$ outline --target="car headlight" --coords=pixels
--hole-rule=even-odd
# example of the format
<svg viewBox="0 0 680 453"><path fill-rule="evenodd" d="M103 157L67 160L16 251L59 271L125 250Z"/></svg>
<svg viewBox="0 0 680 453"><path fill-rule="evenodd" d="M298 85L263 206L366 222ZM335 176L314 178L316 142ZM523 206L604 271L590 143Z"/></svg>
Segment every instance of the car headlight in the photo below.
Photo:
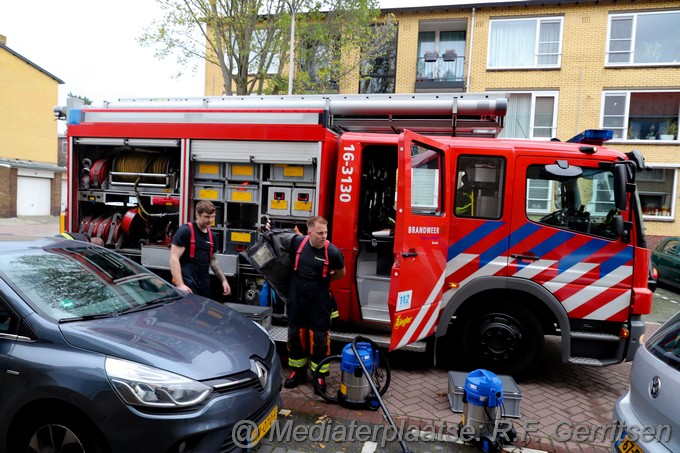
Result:
<svg viewBox="0 0 680 453"><path fill-rule="evenodd" d="M184 407L197 404L204 400L211 392L213 388L197 381L163 370L132 362L110 357L106 357L105 368L108 378L118 394L127 404L140 406L163 407Z"/></svg>

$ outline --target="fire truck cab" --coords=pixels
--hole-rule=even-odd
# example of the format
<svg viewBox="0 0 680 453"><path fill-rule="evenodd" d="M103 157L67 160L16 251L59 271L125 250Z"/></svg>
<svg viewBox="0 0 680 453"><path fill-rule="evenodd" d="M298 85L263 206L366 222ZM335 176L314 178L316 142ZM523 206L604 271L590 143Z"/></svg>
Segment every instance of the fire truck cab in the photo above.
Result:
<svg viewBox="0 0 680 453"><path fill-rule="evenodd" d="M600 146L603 138L592 133L567 142L498 139L508 102L501 95L487 94L453 95L337 96L181 99L160 101L132 99L69 112L68 211L65 228L102 237L106 244L162 274L169 268L169 245L175 228L192 219L197 200L213 200L218 216L212 229L218 259L236 291L232 301L256 305L264 279L239 254L258 240L261 216L268 215L273 227L305 229L305 220L316 214L329 219L330 240L344 253L347 275L333 284L342 327L382 335L384 346L422 350L438 338L439 357L454 349L473 366L516 375L528 374L540 361L545 335L560 335L564 361L600 366L631 360L645 328L640 316L651 310L651 292L647 286L649 262L634 175L645 167L639 152L623 153Z"/></svg>

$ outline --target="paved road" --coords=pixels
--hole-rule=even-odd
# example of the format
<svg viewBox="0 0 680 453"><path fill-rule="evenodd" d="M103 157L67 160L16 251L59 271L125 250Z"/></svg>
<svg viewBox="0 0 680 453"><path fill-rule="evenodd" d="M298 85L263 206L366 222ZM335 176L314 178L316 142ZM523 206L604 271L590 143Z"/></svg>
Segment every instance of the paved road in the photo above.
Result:
<svg viewBox="0 0 680 453"><path fill-rule="evenodd" d="M680 295L667 287L660 287L655 291L652 312L652 313L644 317L645 321L651 323L663 323L680 310Z"/></svg>
<svg viewBox="0 0 680 453"><path fill-rule="evenodd" d="M612 413L616 400L628 390L630 362L603 368L570 365L562 362L559 338L547 338L544 357L538 370L532 377L516 383L523 395L520 404L520 417L510 419L521 438L514 445L543 451L561 453L574 452L603 453L611 451ZM461 414L453 412L448 399L448 370L429 367L415 353L397 353L388 355L392 366L392 383L384 398L385 403L398 425L403 421L409 426L419 426L431 431L432 427L455 426L461 421ZM315 395L308 385L291 390L283 389L284 407L294 412L341 420L357 420L369 423L385 424L380 413L352 410L328 404ZM658 323L667 319L679 309L680 295L660 288L655 295L653 311L647 318L647 337L659 327ZM309 444L296 451L315 452L327 451L334 452L333 445L320 447ZM442 443L418 446L422 448L441 448ZM586 439L577 437L576 431L586 433ZM280 447L284 444L269 443L268 447ZM282 356L285 365L285 350L281 350ZM359 448L344 451L361 452ZM509 448L513 453L521 450Z"/></svg>

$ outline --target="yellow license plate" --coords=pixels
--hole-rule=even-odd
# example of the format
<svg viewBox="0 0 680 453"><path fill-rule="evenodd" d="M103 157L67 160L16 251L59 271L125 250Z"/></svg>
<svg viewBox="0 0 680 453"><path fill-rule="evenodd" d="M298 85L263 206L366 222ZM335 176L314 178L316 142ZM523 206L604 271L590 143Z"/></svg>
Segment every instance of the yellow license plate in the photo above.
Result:
<svg viewBox="0 0 680 453"><path fill-rule="evenodd" d="M642 449L637 445L635 441L632 440L626 437L619 442L621 443L617 443L617 451L624 453L644 453Z"/></svg>
<svg viewBox="0 0 680 453"><path fill-rule="evenodd" d="M274 422L277 418L278 412L278 408L276 405L273 410L269 414L257 427L257 431L253 433L253 437L250 442L250 445L256 445L264 436L270 429Z"/></svg>

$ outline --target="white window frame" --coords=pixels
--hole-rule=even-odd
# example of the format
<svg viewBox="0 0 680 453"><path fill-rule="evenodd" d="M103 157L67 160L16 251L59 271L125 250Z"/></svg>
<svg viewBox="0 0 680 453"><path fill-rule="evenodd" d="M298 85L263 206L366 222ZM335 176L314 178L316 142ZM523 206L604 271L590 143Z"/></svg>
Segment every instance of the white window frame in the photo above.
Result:
<svg viewBox="0 0 680 453"><path fill-rule="evenodd" d="M606 67L637 66L656 66L660 65L667 66L671 65L676 66L680 66L680 60L674 61L635 62L635 53L638 30L638 18L642 16L646 16L670 14L680 14L680 10L675 10L644 12L630 12L612 13L609 15L605 53L605 61L604 63ZM630 48L627 50L611 51L611 41L612 25L613 21L622 19L629 18L632 20L632 27L631 36L625 39L630 40ZM610 56L618 54L623 54L628 53L628 62L610 62ZM660 44L659 40L654 42Z"/></svg>
<svg viewBox="0 0 680 453"><path fill-rule="evenodd" d="M605 177L608 173L599 173L598 177L594 177L592 181L593 184L592 189L591 199L586 208L591 215L601 216L605 217L611 209L615 208L614 191L609 179ZM609 195L609 199L602 199L601 194L601 191L597 189L600 184L604 184L605 188L604 192ZM604 210L597 210L598 204L607 204L611 206Z"/></svg>
<svg viewBox="0 0 680 453"><path fill-rule="evenodd" d="M512 98L513 95L531 95L530 103L530 113L528 131L519 130L528 134L524 135L518 134L506 135L515 128L508 123L515 117L506 115L504 128L500 135L501 138L514 138L549 141L556 134L557 126L557 116L559 101L559 91L514 91L505 93L509 93L509 103L508 110L510 111L513 107L514 102ZM534 133L536 121L536 98L551 97L554 99L553 105L552 122L552 137L536 137Z"/></svg>
<svg viewBox="0 0 680 453"><path fill-rule="evenodd" d="M526 197L525 204L526 213L531 214L547 214L552 212L553 204L553 186L552 181L547 179L543 180L537 179L527 179L527 193ZM545 199L533 197L533 198L530 197L530 193L532 188L531 184L536 181L545 181L547 184L547 196ZM545 209L541 209L531 208L529 203L534 200L547 203ZM538 188L542 190L545 188Z"/></svg>
<svg viewBox="0 0 680 453"><path fill-rule="evenodd" d="M678 169L680 169L680 164L662 163L653 163L655 164L646 163L647 167L655 170L658 169L666 171L672 171L673 176L672 191L670 194L664 193L659 193L659 195L670 197L670 211L667 216L659 215L653 215L643 214L643 219L647 220L670 221L675 221L676 205L676 200L678 196L677 186L678 180ZM656 193L642 190L638 187L639 194L654 194ZM658 182L658 179L651 179L646 181Z"/></svg>
<svg viewBox="0 0 680 453"><path fill-rule="evenodd" d="M504 18L490 19L489 24L488 44L487 53L487 69L493 70L514 69L532 69L561 68L562 49L564 41L563 37L564 27L564 18L561 16L546 16L544 17L538 17ZM535 39L533 53L533 63L528 65L492 65L492 57L494 53L492 46L494 29L494 25L503 22L508 22L511 21L515 22L526 21L533 21L535 24ZM551 22L559 22L559 39L557 53L550 53L544 55L557 55L557 63L551 64L539 63L539 59L543 54L539 53L540 41L540 24ZM508 42L507 46L513 46L514 43ZM499 48L499 52L503 50Z"/></svg>
<svg viewBox="0 0 680 453"><path fill-rule="evenodd" d="M630 102L632 93L678 93L680 90L664 89L662 90L606 90L602 92L600 115L600 128L605 129L609 129L614 131L614 138L610 141L615 142L638 142L647 144L654 143L677 143L680 137L678 133L674 140L648 140L641 137L635 138L628 138L628 130L630 122ZM622 123L620 127L613 127L609 124L605 125L605 109L608 96L620 96L624 97L624 114L615 116L622 118ZM680 104L679 111L676 118L680 125ZM620 131L620 137L617 137L616 131ZM615 115L609 115L613 119Z"/></svg>

